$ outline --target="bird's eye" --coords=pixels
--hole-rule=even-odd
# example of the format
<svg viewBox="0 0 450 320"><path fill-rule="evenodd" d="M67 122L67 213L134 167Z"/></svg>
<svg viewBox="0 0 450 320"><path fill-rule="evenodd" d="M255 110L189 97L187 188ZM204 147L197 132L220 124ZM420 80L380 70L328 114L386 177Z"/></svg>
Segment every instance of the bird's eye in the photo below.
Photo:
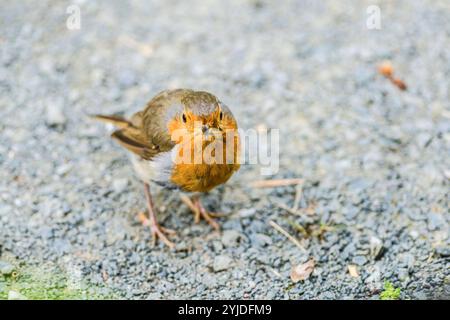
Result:
<svg viewBox="0 0 450 320"><path fill-rule="evenodd" d="M224 119L223 118L223 112L221 111L219 115L220 120Z"/></svg>
<svg viewBox="0 0 450 320"><path fill-rule="evenodd" d="M183 122L186 123L187 121L186 115L183 113L182 118Z"/></svg>

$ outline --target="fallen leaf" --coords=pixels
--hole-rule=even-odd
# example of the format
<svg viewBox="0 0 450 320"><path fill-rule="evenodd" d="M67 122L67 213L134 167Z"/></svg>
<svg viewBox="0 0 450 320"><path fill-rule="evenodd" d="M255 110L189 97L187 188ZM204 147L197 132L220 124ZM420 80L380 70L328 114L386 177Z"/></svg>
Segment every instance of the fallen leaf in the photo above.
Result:
<svg viewBox="0 0 450 320"><path fill-rule="evenodd" d="M358 269L357 271L357 266L355 265L348 265L348 269L349 273L352 277L358 278L359 276Z"/></svg>
<svg viewBox="0 0 450 320"><path fill-rule="evenodd" d="M312 272L313 272L315 265L314 259L311 259L307 261L307 262L293 267L290 274L291 280L295 283L299 282L299 281L308 279Z"/></svg>
<svg viewBox="0 0 450 320"><path fill-rule="evenodd" d="M397 78L393 78L392 81L393 84L397 86L400 90L404 90L403 91L407 89L407 87L405 83L401 80Z"/></svg>
<svg viewBox="0 0 450 320"><path fill-rule="evenodd" d="M394 70L392 65L389 61L385 61L378 66L378 72L382 75L388 79L396 86L401 90L403 91L407 89L405 82L398 78L394 78Z"/></svg>
<svg viewBox="0 0 450 320"><path fill-rule="evenodd" d="M391 63L387 61L382 63L378 66L378 69L379 73L386 77L391 77L393 74L393 68Z"/></svg>

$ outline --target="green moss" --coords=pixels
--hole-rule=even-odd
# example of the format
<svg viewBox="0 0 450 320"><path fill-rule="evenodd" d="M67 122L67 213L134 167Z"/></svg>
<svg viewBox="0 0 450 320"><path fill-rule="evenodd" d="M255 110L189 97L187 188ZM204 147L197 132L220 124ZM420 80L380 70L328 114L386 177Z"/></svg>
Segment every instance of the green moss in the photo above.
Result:
<svg viewBox="0 0 450 320"><path fill-rule="evenodd" d="M74 282L66 272L56 267L43 266L38 267L16 266L16 270L11 275L0 275L0 300L4 299L8 299L8 292L13 291L19 292L22 295L31 300L82 300L115 299L120 298L106 287L92 285L80 279Z"/></svg>
<svg viewBox="0 0 450 320"><path fill-rule="evenodd" d="M382 293L381 291L380 298L382 300L397 300L400 298L400 294L401 294L400 288L394 288L394 286L389 281L385 281L384 285L384 289Z"/></svg>

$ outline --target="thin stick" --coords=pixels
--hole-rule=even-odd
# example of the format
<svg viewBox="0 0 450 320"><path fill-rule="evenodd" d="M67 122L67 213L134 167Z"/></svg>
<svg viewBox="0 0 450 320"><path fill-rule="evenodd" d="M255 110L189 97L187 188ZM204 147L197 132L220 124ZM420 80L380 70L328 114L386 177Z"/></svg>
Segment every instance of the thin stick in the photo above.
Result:
<svg viewBox="0 0 450 320"><path fill-rule="evenodd" d="M294 204L293 205L292 210L297 211L301 200L303 195L303 187L300 183L296 188L296 192L294 200Z"/></svg>
<svg viewBox="0 0 450 320"><path fill-rule="evenodd" d="M276 270L270 267L267 267L267 270L271 271L271 272L277 276L277 277L282 278L282 275Z"/></svg>
<svg viewBox="0 0 450 320"><path fill-rule="evenodd" d="M303 179L295 178L293 179L284 179L264 180L254 181L251 185L252 187L257 188L270 188L282 186L297 185L303 183Z"/></svg>
<svg viewBox="0 0 450 320"><path fill-rule="evenodd" d="M279 225L272 220L268 222L270 223L269 224L279 232L285 236L299 248L303 251L306 252L306 249L300 244L298 240L291 235L284 229Z"/></svg>
<svg viewBox="0 0 450 320"><path fill-rule="evenodd" d="M271 199L271 202L276 206L284 210L285 210L290 213L298 216L302 214L297 210L295 210L289 207L283 203L275 200Z"/></svg>

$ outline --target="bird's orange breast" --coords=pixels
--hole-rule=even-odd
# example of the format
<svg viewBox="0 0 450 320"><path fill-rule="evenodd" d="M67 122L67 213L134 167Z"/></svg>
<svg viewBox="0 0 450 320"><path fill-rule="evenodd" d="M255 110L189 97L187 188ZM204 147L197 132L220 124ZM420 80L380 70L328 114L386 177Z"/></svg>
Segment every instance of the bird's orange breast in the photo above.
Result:
<svg viewBox="0 0 450 320"><path fill-rule="evenodd" d="M172 169L171 182L185 191L194 192L206 192L221 184L225 183L240 166L239 161L239 138L236 133L233 144L227 144L225 139L220 143L215 144L215 141L209 142L201 141L202 148L195 148L195 137L191 138L188 145L185 144L185 148L190 148L190 160L186 161L186 157L182 162L183 153L186 149L180 147L177 152L175 164ZM208 155L215 156L217 153L217 157L207 160ZM227 152L232 154L227 159ZM198 152L204 152L200 156Z"/></svg>
<svg viewBox="0 0 450 320"><path fill-rule="evenodd" d="M225 183L237 169L234 165L220 164L180 164L175 166L172 172L171 181L183 190L191 192L206 192L221 184Z"/></svg>

